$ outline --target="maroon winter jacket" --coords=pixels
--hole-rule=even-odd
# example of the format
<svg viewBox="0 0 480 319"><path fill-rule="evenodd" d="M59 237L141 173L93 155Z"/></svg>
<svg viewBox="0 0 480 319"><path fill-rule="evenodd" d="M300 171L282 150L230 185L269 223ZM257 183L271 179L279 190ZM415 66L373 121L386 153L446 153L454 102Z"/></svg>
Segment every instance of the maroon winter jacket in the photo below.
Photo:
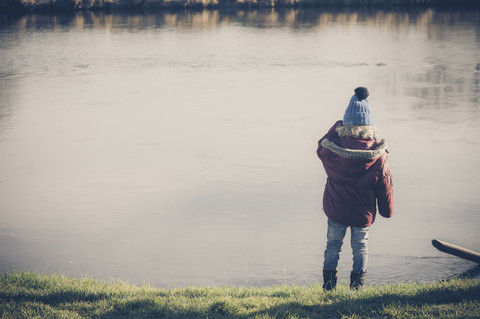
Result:
<svg viewBox="0 0 480 319"><path fill-rule="evenodd" d="M392 216L394 200L393 193L393 181L389 166L385 140L377 141L373 136L373 128L366 126L342 126L342 121L338 121L318 143L317 155L322 160L327 176L327 181L324 192L323 203L325 214L333 221L350 226L362 227L369 226L375 221L377 202L379 213L384 217L388 218Z"/></svg>

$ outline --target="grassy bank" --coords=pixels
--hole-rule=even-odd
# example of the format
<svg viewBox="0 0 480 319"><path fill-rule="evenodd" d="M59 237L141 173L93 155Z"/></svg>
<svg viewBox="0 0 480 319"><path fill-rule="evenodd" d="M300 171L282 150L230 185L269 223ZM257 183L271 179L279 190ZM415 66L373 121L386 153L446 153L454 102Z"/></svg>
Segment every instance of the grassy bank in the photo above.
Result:
<svg viewBox="0 0 480 319"><path fill-rule="evenodd" d="M279 286L262 288L248 287L194 287L174 289L161 289L144 286L134 286L119 282L103 282L88 278L82 279L74 279L59 275L43 275L30 272L7 273L0 276L0 318L144 318L480 318L480 280L456 279L443 282L422 284L415 283L365 287L360 291L352 291L346 286L340 286L335 292L324 293L320 285L316 284L305 286Z"/></svg>

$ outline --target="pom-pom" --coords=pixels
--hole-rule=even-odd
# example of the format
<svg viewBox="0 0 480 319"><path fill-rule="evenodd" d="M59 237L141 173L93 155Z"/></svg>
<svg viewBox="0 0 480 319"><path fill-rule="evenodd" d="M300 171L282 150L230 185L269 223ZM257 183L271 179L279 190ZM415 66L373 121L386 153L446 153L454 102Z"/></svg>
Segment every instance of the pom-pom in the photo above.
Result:
<svg viewBox="0 0 480 319"><path fill-rule="evenodd" d="M355 94L356 95L358 100L360 101L367 98L369 95L368 89L364 87L359 87L354 90Z"/></svg>

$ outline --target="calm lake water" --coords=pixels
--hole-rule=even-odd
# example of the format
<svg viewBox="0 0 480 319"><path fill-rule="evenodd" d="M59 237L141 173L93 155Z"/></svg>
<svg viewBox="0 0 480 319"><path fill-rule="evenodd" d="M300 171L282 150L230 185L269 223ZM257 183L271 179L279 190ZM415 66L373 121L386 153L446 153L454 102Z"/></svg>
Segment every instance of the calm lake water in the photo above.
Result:
<svg viewBox="0 0 480 319"><path fill-rule="evenodd" d="M318 139L341 117L356 86L368 86L374 119L389 144L390 162L395 181L396 215L389 221L378 216L370 235L369 285L406 281L432 281L466 271L475 264L436 251L430 240L438 238L479 252L480 196L480 11L438 11L429 9L410 11L289 10L136 14L27 15L19 18L0 16L0 271L28 269L104 279L119 278L132 283L168 287L195 284L236 285L267 285L283 283L313 283L321 280L327 223L321 205L326 176L315 152ZM339 265L340 281L347 281L352 262L348 237Z"/></svg>

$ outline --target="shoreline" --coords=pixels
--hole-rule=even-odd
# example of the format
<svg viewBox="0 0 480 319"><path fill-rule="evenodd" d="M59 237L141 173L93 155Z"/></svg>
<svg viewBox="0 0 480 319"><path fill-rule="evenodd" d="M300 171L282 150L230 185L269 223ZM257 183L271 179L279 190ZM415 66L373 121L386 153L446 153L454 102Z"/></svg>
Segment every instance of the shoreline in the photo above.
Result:
<svg viewBox="0 0 480 319"><path fill-rule="evenodd" d="M227 10L301 8L350 8L357 9L361 8L394 9L417 8L444 8L448 9L475 8L480 8L480 1L472 0L357 0L51 0L0 0L0 13L14 13L19 14L28 13L97 11L104 12L129 11L153 12L157 11L184 10L200 11L205 10Z"/></svg>

